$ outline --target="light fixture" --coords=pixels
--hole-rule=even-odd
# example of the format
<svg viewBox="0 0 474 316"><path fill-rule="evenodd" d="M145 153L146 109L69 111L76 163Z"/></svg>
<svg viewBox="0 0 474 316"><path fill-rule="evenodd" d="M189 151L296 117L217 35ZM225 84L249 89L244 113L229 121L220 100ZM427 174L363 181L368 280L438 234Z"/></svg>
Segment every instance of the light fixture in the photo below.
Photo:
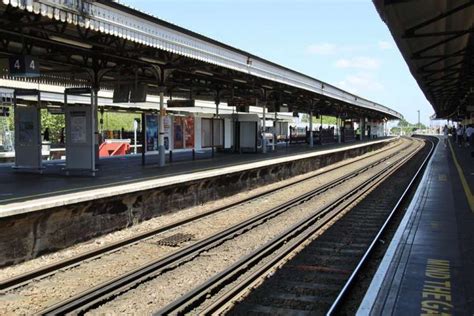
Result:
<svg viewBox="0 0 474 316"><path fill-rule="evenodd" d="M183 91L190 91L190 89L188 88L178 88L178 90Z"/></svg>
<svg viewBox="0 0 474 316"><path fill-rule="evenodd" d="M273 87L266 85L262 85L263 88L272 89L273 89Z"/></svg>
<svg viewBox="0 0 474 316"><path fill-rule="evenodd" d="M215 74L208 72L200 70L195 70L194 73L203 74L203 75L212 76Z"/></svg>
<svg viewBox="0 0 474 316"><path fill-rule="evenodd" d="M48 37L50 40L62 43L87 49L91 49L93 46L90 44L77 41L53 35Z"/></svg>
<svg viewBox="0 0 474 316"><path fill-rule="evenodd" d="M284 93L291 94L292 94L292 92L287 90L284 90Z"/></svg>
<svg viewBox="0 0 474 316"><path fill-rule="evenodd" d="M145 57L139 57L139 60L150 63L155 64L166 65L166 62L159 60L151 58Z"/></svg>
<svg viewBox="0 0 474 316"><path fill-rule="evenodd" d="M246 84L247 82L247 81L239 79L234 78L233 81Z"/></svg>

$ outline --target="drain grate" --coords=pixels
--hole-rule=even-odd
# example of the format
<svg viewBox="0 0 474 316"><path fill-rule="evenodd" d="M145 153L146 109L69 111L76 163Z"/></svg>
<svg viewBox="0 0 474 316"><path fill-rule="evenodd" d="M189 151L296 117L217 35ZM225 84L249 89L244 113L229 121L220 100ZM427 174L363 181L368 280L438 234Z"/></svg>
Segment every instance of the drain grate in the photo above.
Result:
<svg viewBox="0 0 474 316"><path fill-rule="evenodd" d="M165 238L164 238L158 241L157 244L163 246L176 247L180 244L190 240L195 236L191 234L188 234L178 233Z"/></svg>

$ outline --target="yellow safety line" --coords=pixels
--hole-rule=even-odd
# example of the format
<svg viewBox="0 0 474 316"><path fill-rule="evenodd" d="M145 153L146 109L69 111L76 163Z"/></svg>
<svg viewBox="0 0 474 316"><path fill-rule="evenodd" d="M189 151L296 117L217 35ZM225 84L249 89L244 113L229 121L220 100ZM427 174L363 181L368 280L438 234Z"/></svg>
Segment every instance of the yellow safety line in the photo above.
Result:
<svg viewBox="0 0 474 316"><path fill-rule="evenodd" d="M448 141L453 158L455 166L456 166L463 188L471 210L474 214L474 197L471 191L468 183L464 175L464 173L458 161L450 140L448 140Z"/></svg>

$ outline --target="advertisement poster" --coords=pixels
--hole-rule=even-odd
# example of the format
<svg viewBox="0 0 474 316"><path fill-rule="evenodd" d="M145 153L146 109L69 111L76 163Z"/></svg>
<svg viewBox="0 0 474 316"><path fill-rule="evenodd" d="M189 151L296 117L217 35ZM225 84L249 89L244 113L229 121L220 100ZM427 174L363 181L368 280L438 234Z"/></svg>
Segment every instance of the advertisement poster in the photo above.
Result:
<svg viewBox="0 0 474 316"><path fill-rule="evenodd" d="M146 115L146 151L150 152L151 151L157 151L158 149L158 123L157 116L153 114L150 114Z"/></svg>
<svg viewBox="0 0 474 316"><path fill-rule="evenodd" d="M184 119L185 140L185 148L194 148L195 135L194 124L194 118L190 116Z"/></svg>
<svg viewBox="0 0 474 316"><path fill-rule="evenodd" d="M164 136L164 142L165 150L169 150L170 148L170 134L171 122L171 118L168 116L164 116L163 118Z"/></svg>
<svg viewBox="0 0 474 316"><path fill-rule="evenodd" d="M184 142L184 137L183 124L184 118L180 117L174 117L174 147L175 149L179 149L183 148Z"/></svg>
<svg viewBox="0 0 474 316"><path fill-rule="evenodd" d="M86 137L87 133L87 129L86 112L82 111L73 111L75 112L71 112L71 142L74 143L87 143Z"/></svg>

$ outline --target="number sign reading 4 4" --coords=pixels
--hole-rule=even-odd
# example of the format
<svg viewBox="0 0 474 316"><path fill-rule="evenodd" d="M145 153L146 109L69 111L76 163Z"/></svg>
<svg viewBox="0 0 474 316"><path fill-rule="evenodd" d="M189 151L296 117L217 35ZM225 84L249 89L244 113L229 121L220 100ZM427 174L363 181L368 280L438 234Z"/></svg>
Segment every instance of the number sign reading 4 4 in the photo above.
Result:
<svg viewBox="0 0 474 316"><path fill-rule="evenodd" d="M25 77L37 77L40 75L39 70L39 64L38 60L34 57L27 55L20 55L18 56L13 56L9 58L9 71L12 76Z"/></svg>

